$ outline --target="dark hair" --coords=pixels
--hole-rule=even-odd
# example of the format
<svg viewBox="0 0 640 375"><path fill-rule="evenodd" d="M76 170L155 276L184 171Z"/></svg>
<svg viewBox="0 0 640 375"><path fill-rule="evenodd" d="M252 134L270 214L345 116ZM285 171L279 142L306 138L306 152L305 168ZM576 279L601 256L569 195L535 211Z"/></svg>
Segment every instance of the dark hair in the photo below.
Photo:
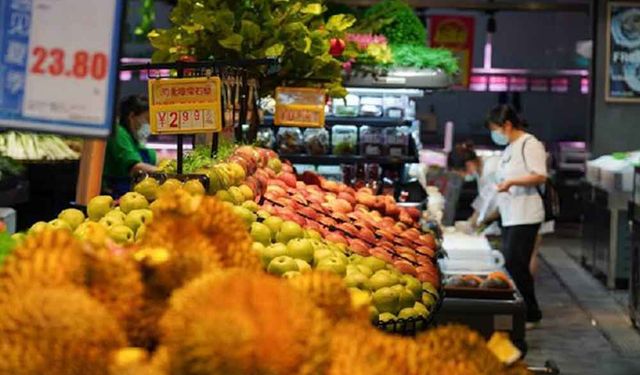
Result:
<svg viewBox="0 0 640 375"><path fill-rule="evenodd" d="M528 126L526 122L519 116L516 110L513 106L506 104L502 104L493 108L489 113L486 120L485 126L488 128L490 124L495 124L502 127L507 121L511 122L514 128L519 129L526 129Z"/></svg>
<svg viewBox="0 0 640 375"><path fill-rule="evenodd" d="M474 150L474 145L470 142L463 142L455 145L453 150L449 154L447 160L447 165L449 169L454 170L466 170L466 163L470 161L474 161L478 160L478 157Z"/></svg>
<svg viewBox="0 0 640 375"><path fill-rule="evenodd" d="M120 107L119 118L122 125L128 128L128 124L127 122L130 114L132 113L137 116L145 112L149 111L149 105L147 97L137 95L133 95L126 98L120 103Z"/></svg>

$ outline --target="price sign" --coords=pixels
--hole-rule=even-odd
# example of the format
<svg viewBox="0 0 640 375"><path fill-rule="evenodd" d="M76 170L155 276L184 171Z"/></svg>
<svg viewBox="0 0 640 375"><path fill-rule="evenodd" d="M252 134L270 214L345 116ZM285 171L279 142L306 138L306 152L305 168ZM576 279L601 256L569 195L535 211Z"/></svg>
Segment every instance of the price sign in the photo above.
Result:
<svg viewBox="0 0 640 375"><path fill-rule="evenodd" d="M280 126L319 127L324 127L325 123L325 107L326 89L310 88L278 87L276 90L276 107L274 123Z"/></svg>
<svg viewBox="0 0 640 375"><path fill-rule="evenodd" d="M123 0L0 0L0 127L4 127L97 137L107 137L112 129L117 76L117 70Z"/></svg>
<svg viewBox="0 0 640 375"><path fill-rule="evenodd" d="M221 80L217 77L192 78L149 80L150 123L153 134L188 134L212 132L218 132L222 129L221 106Z"/></svg>

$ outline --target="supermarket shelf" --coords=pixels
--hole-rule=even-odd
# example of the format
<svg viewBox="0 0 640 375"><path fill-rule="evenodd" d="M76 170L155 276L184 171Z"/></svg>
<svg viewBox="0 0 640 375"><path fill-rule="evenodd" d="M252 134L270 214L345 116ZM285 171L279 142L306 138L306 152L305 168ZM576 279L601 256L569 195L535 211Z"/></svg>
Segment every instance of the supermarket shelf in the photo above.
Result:
<svg viewBox="0 0 640 375"><path fill-rule="evenodd" d="M427 69L398 68L390 70L385 76L359 75L354 75L345 79L344 84L345 87L393 88L411 88L427 90L439 90L449 88L453 82L451 76L439 69Z"/></svg>
<svg viewBox="0 0 640 375"><path fill-rule="evenodd" d="M398 118L380 117L339 117L329 116L325 118L325 126L346 125L380 127L387 127L410 126L412 125L412 121ZM263 126L273 126L274 118L270 115L264 115Z"/></svg>
<svg viewBox="0 0 640 375"><path fill-rule="evenodd" d="M281 157L295 164L329 165L350 164L361 162L374 163L385 165L397 164L418 163L418 157L406 156L399 157L379 156L346 155L317 155L295 154L282 154Z"/></svg>

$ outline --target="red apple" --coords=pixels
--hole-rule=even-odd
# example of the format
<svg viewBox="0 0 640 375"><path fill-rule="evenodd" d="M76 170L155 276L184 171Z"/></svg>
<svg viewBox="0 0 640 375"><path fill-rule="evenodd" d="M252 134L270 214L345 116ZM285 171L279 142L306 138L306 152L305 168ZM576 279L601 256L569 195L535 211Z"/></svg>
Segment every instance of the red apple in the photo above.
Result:
<svg viewBox="0 0 640 375"><path fill-rule="evenodd" d="M411 263L406 260L397 260L393 262L393 264L400 272L414 276L417 276L418 274L415 267Z"/></svg>
<svg viewBox="0 0 640 375"><path fill-rule="evenodd" d="M337 233L333 232L327 236L326 235L325 240L336 243L342 243L346 245L348 245L348 242L345 237Z"/></svg>
<svg viewBox="0 0 640 375"><path fill-rule="evenodd" d="M381 248L377 247L370 250L369 253L373 256L382 260L390 264L393 262L393 256L387 251Z"/></svg>
<svg viewBox="0 0 640 375"><path fill-rule="evenodd" d="M348 239L350 249L357 254L364 256L367 256L371 254L369 254L369 250L370 246L363 242L362 240L358 239L350 239L349 241Z"/></svg>

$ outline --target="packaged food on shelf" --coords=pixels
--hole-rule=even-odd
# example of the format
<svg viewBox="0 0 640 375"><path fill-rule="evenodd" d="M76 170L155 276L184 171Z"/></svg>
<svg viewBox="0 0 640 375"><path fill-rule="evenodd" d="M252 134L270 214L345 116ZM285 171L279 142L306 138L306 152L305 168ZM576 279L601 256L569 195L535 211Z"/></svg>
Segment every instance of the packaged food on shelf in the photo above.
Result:
<svg viewBox="0 0 640 375"><path fill-rule="evenodd" d="M256 145L260 147L271 148L275 145L275 136L273 130L268 128L264 128L258 130L256 138Z"/></svg>
<svg viewBox="0 0 640 375"><path fill-rule="evenodd" d="M407 127L399 127L397 128L387 128L384 130L385 136L384 142L387 148L387 154L390 156L397 157L404 156L408 155L409 149L409 145L410 129Z"/></svg>
<svg viewBox="0 0 640 375"><path fill-rule="evenodd" d="M319 128L315 129L307 129L304 134L304 143L307 153L313 155L322 155L326 154L329 150L329 134L327 130L323 128Z"/></svg>
<svg viewBox="0 0 640 375"><path fill-rule="evenodd" d="M353 94L349 94L343 99L334 99L332 103L332 112L334 116L339 117L354 117L358 116L360 109L360 100L359 96Z"/></svg>
<svg viewBox="0 0 640 375"><path fill-rule="evenodd" d="M350 155L356 153L357 143L358 130L356 126L341 125L337 125L332 128L332 150L334 155Z"/></svg>
<svg viewBox="0 0 640 375"><path fill-rule="evenodd" d="M391 118L396 118L401 119L405 118L406 112L407 107L408 108L408 96L393 96L389 95L383 97L383 106L384 116Z"/></svg>
<svg viewBox="0 0 640 375"><path fill-rule="evenodd" d="M280 128L277 134L277 142L278 148L281 153L288 154L302 153L304 147L301 130L298 128Z"/></svg>
<svg viewBox="0 0 640 375"><path fill-rule="evenodd" d="M379 128L365 126L360 129L360 146L362 155L371 156L382 156L384 153L384 137L383 130Z"/></svg>
<svg viewBox="0 0 640 375"><path fill-rule="evenodd" d="M360 100L360 116L367 117L381 117L383 114L383 97L361 97Z"/></svg>

